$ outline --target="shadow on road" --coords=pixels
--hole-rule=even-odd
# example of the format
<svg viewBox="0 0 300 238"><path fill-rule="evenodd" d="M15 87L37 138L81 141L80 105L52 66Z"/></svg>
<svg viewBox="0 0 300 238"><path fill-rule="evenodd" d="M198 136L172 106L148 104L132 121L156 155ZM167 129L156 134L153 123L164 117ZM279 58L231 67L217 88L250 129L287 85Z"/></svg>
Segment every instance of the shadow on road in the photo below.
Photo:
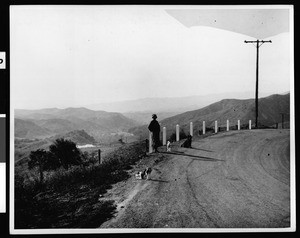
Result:
<svg viewBox="0 0 300 238"><path fill-rule="evenodd" d="M184 154L185 152L173 150L174 153L177 153ZM169 152L167 153L171 153L173 152Z"/></svg>
<svg viewBox="0 0 300 238"><path fill-rule="evenodd" d="M208 161L225 161L223 160L222 160L214 158L202 156L198 156L189 154L185 154L184 152L179 152L179 154L176 150L176 152L159 152L161 153L170 154L179 155L191 157L195 158L199 158L195 160Z"/></svg>
<svg viewBox="0 0 300 238"><path fill-rule="evenodd" d="M152 178L148 179L148 181L152 181L159 182L169 183L170 182L165 180L151 179Z"/></svg>
<svg viewBox="0 0 300 238"><path fill-rule="evenodd" d="M197 148L191 147L190 149L198 150L208 152L213 152L215 151L208 150Z"/></svg>

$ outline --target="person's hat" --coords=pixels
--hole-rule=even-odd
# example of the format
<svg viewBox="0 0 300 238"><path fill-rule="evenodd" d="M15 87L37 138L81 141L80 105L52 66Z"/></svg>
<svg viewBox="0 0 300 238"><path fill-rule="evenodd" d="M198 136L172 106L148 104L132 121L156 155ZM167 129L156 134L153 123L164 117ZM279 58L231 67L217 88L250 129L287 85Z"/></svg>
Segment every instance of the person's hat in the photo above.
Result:
<svg viewBox="0 0 300 238"><path fill-rule="evenodd" d="M152 118L157 118L157 116L158 115L154 114L153 113Z"/></svg>

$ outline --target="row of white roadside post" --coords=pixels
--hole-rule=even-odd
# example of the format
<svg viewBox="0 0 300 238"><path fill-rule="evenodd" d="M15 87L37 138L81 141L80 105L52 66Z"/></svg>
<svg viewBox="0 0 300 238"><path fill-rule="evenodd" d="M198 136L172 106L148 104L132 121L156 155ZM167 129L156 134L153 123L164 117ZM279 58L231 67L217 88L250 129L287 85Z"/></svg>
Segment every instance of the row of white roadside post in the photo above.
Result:
<svg viewBox="0 0 300 238"><path fill-rule="evenodd" d="M152 134L153 133L149 132L149 153L151 153L153 152L152 143ZM167 143L166 137L167 139L166 132L166 127L163 127L163 145L166 145ZM177 123L176 128L176 141L179 141L180 139L179 129L179 125ZM190 135L193 136L193 122L190 122ZM215 122L215 133L219 132L218 131L218 124L216 120ZM205 123L205 121L203 121L203 134L205 134L206 133L205 128L206 128ZM229 120L227 120L226 126L226 130L229 131ZM252 123L250 119L249 122L249 129L251 130L252 128L251 123ZM238 120L238 130L240 130L240 120Z"/></svg>

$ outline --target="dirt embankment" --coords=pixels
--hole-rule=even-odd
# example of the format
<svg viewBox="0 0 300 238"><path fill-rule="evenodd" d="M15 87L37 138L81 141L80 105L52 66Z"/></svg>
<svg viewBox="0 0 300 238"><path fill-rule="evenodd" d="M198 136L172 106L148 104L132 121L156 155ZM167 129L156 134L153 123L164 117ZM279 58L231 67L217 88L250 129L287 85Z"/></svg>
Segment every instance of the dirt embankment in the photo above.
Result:
<svg viewBox="0 0 300 238"><path fill-rule="evenodd" d="M171 153L152 154L133 169L131 179L116 184L102 199L114 199L118 205L118 212L114 218L102 224L101 228L263 228L290 227L290 181L289 130L246 130L244 131L232 131L215 135L202 139L194 139L191 149L173 146ZM133 174L146 166L151 166L153 170L149 180L136 180ZM161 151L165 151L165 147L160 147Z"/></svg>

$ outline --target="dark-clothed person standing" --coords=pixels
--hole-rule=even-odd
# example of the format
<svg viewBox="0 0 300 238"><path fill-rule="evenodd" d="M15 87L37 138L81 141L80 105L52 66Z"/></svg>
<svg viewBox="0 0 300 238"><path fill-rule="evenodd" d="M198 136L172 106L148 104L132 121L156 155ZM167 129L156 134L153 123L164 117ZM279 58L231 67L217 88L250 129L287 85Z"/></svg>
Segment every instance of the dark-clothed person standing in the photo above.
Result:
<svg viewBox="0 0 300 238"><path fill-rule="evenodd" d="M148 127L148 128L153 135L152 137L153 143L153 147L155 152L158 152L157 148L159 147L160 143L159 137L160 133L160 126L157 120L155 119L157 119L157 115L155 114L152 115L153 120L150 123Z"/></svg>

